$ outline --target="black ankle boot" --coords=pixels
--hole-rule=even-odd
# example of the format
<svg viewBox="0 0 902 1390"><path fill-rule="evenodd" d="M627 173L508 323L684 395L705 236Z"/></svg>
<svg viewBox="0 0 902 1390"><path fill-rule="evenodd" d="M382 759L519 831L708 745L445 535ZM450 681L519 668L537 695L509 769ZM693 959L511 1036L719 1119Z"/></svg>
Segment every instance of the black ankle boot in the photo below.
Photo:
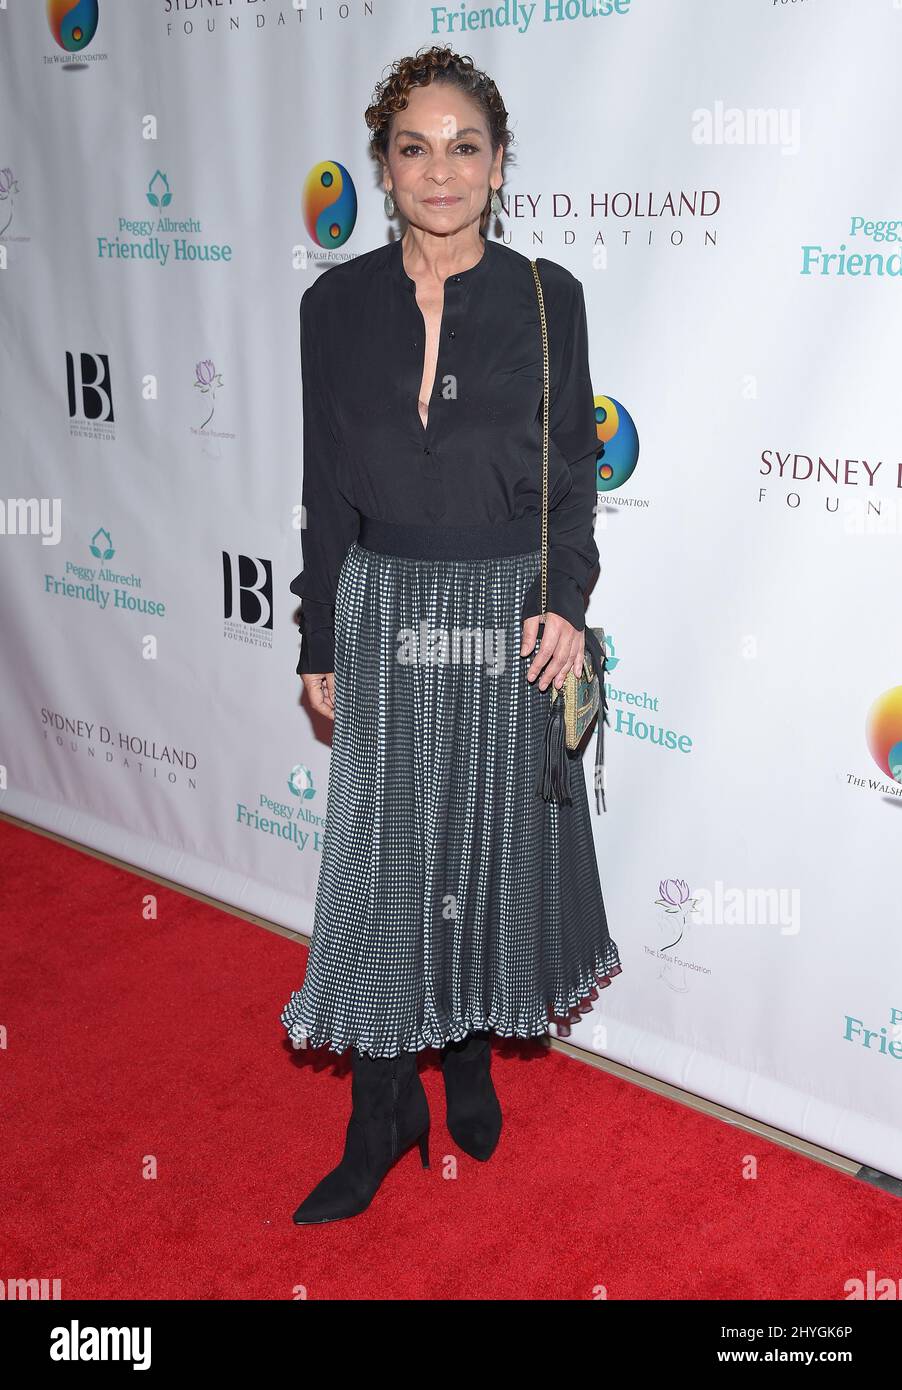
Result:
<svg viewBox="0 0 902 1390"><path fill-rule="evenodd" d="M448 1129L456 1143L471 1156L483 1161L489 1158L497 1145L502 1125L502 1112L490 1075L491 1049L489 1032L470 1033L463 1041L447 1044L441 1051L441 1061L446 1091Z"/></svg>
<svg viewBox="0 0 902 1390"><path fill-rule="evenodd" d="M342 1161L318 1183L293 1214L294 1224L315 1224L356 1216L367 1208L389 1168L413 1143L418 1141L423 1168L429 1168L428 1141L430 1119L427 1100L417 1066L417 1052L406 1052L392 1058L376 1058L352 1049L352 1110L347 1129Z"/></svg>

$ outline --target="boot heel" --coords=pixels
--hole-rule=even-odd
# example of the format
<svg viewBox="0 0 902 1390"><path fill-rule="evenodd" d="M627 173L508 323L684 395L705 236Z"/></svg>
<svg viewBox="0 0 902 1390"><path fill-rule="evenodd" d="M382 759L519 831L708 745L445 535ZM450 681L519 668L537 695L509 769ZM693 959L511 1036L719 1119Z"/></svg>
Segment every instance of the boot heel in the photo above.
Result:
<svg viewBox="0 0 902 1390"><path fill-rule="evenodd" d="M379 1186L400 1155L418 1142L423 1168L428 1168L429 1109L414 1053L388 1058L374 1058L352 1047L352 1111L347 1127L343 1159L313 1189L292 1215L296 1225L330 1222L358 1215L368 1207ZM410 1132L421 1131L416 1140L410 1140Z"/></svg>

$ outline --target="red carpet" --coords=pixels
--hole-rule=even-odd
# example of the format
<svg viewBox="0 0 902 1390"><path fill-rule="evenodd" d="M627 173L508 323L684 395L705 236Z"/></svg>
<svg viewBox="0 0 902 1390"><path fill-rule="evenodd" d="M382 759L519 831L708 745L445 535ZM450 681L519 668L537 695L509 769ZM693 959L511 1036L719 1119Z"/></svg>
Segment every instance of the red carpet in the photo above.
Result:
<svg viewBox="0 0 902 1390"><path fill-rule="evenodd" d="M350 1222L296 1229L290 1212L340 1155L350 1100L349 1064L290 1049L277 1015L304 971L305 947L0 819L3 924L0 956L0 1021L8 1033L3 1068L2 1278L60 1277L63 1298L219 1299L357 1299L592 1299L601 1285L612 1299L844 1298L844 1280L896 1271L899 1202L889 1194L533 1043L496 1043L493 1071L506 1125L494 1157L484 1166L457 1151L444 1125L442 1080L432 1051L419 1061L432 1110L432 1170L423 1171L415 1147L390 1172L368 1211ZM747 1154L758 1156L758 1180L741 1178ZM145 894L158 897L158 920L143 918ZM445 1177L445 1154L458 1159L457 1178Z"/></svg>

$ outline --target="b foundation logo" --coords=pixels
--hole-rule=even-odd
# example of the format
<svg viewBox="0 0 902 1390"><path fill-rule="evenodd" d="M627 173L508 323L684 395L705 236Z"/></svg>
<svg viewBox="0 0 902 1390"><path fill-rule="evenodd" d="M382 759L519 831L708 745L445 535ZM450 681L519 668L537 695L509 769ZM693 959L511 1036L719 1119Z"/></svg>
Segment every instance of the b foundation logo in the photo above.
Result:
<svg viewBox="0 0 902 1390"><path fill-rule="evenodd" d="M872 759L882 773L880 777L859 775L851 772L846 774L847 786L867 790L897 800L902 796L902 686L896 686L885 691L872 702L865 719L865 740Z"/></svg>
<svg viewBox="0 0 902 1390"><path fill-rule="evenodd" d="M175 200L166 172L156 169L144 193L145 210L137 207L119 216L114 235L97 235L97 257L103 261L152 261L165 269L170 263L215 264L232 261L233 249L229 243L211 241L206 238L201 220L192 213L179 211L174 217L166 211ZM154 210L149 216L146 210L148 206Z"/></svg>
<svg viewBox="0 0 902 1390"><path fill-rule="evenodd" d="M236 809L238 824L258 833L283 840L300 852L322 853L326 821L324 816L318 814L309 806L317 794L312 773L306 765L298 763L290 770L287 785L290 801L260 793L254 807L239 802Z"/></svg>
<svg viewBox="0 0 902 1390"><path fill-rule="evenodd" d="M322 161L311 168L305 181L302 197L302 209L304 221L309 237L316 247L326 250L339 248L347 242L355 227L357 215L357 198L355 186L347 168L335 161Z"/></svg>
<svg viewBox="0 0 902 1390"><path fill-rule="evenodd" d="M273 629L273 599L272 562L268 559L241 554L234 555L222 550L224 623L224 636L243 645L271 649Z"/></svg>
<svg viewBox="0 0 902 1390"><path fill-rule="evenodd" d="M105 353L66 350L67 395L71 437L107 441L115 439L115 421L109 356Z"/></svg>
<svg viewBox="0 0 902 1390"><path fill-rule="evenodd" d="M116 554L110 532L101 526L92 536L87 548L96 563L80 563L74 560L65 560L63 576L44 573L44 592L50 596L94 605L103 612L109 609L123 614L135 612L161 621L166 615L166 605L164 601L152 597L143 592L144 582L139 574L109 564Z"/></svg>

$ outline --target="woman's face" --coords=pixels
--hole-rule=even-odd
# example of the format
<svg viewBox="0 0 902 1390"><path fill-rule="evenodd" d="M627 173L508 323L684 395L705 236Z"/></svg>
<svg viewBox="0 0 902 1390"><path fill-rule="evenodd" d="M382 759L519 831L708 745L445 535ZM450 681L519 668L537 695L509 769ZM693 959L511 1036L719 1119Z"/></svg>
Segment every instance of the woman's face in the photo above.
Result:
<svg viewBox="0 0 902 1390"><path fill-rule="evenodd" d="M437 82L411 90L407 107L393 115L389 133L388 160L383 176L383 187L392 191L398 209L409 223L434 234L451 234L480 219L489 196L489 183L500 188L502 148L492 151L488 127L479 105L452 84Z"/></svg>

